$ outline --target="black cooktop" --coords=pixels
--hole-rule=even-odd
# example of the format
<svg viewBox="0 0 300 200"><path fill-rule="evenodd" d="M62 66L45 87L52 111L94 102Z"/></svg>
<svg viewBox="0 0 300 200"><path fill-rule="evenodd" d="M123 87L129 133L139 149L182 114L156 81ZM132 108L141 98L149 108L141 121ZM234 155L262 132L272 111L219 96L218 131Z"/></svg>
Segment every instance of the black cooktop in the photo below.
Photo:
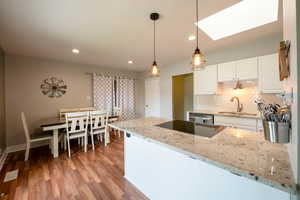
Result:
<svg viewBox="0 0 300 200"><path fill-rule="evenodd" d="M183 132L189 134L196 135L204 137L212 137L217 134L224 129L224 126L204 125L194 124L196 123L186 121L178 120L172 120L174 121L169 121L161 124L155 125L164 128L178 131Z"/></svg>

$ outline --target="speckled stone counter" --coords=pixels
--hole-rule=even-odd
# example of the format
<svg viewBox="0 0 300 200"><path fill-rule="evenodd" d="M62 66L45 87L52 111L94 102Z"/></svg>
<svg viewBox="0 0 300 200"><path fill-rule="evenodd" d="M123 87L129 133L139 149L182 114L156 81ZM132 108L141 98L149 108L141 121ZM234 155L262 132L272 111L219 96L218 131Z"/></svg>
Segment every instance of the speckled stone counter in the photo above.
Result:
<svg viewBox="0 0 300 200"><path fill-rule="evenodd" d="M227 170L231 172L260 182L284 191L294 193L296 192L296 185L293 176L286 147L281 144L272 144L264 140L263 136L259 133L249 131L240 129L226 128L212 138L201 137L159 127L154 125L170 121L162 118L140 118L140 119L118 122L109 125L112 127L127 132L145 139L167 147L179 152L186 154L195 158Z"/></svg>

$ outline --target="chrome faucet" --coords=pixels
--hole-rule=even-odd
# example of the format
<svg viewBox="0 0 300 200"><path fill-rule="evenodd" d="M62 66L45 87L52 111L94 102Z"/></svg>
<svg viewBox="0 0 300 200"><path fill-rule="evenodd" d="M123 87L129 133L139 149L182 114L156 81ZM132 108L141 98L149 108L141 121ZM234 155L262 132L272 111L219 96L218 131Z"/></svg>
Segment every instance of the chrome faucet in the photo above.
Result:
<svg viewBox="0 0 300 200"><path fill-rule="evenodd" d="M230 100L232 102L233 102L235 98L237 101L237 112L241 112L243 109L243 104L240 104L239 98L237 96L233 96Z"/></svg>

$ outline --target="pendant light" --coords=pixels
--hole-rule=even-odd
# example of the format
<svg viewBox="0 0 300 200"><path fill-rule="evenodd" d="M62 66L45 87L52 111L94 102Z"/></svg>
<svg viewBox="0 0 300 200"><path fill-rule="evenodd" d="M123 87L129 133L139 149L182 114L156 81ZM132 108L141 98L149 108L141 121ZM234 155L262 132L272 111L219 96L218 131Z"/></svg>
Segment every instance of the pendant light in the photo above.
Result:
<svg viewBox="0 0 300 200"><path fill-rule="evenodd" d="M150 18L154 23L154 53L153 51L154 55L154 60L151 67L151 75L154 76L159 76L159 70L156 60L156 34L155 36L156 32L155 25L156 20L160 19L159 18L159 14L157 13L151 13Z"/></svg>
<svg viewBox="0 0 300 200"><path fill-rule="evenodd" d="M196 19L197 21L196 26L196 30L197 46L193 55L192 59L192 63L193 69L199 68L203 67L203 66L206 62L204 55L202 53L199 48L199 44L198 27L198 20L199 22L198 13L198 0L196 0Z"/></svg>

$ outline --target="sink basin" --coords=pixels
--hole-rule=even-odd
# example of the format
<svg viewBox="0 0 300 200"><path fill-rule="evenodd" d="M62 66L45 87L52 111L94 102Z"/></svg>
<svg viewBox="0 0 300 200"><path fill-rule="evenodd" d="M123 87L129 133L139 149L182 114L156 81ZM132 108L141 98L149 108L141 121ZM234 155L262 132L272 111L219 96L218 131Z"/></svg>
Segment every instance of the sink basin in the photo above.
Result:
<svg viewBox="0 0 300 200"><path fill-rule="evenodd" d="M256 116L257 114L242 112L219 112L217 113L222 114L237 115L245 115L252 116Z"/></svg>

